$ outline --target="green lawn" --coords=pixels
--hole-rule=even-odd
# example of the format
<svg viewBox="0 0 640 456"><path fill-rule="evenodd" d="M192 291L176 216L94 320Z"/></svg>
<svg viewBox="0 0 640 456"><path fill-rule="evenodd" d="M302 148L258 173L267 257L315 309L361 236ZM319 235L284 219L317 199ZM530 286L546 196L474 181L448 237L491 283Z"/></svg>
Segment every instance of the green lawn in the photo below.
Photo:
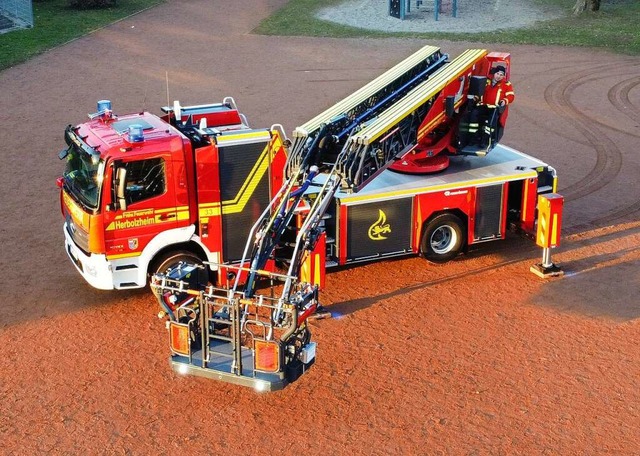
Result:
<svg viewBox="0 0 640 456"><path fill-rule="evenodd" d="M601 11L594 13L585 13L577 17L572 16L571 10L576 0L530 0L539 4L556 6L567 11L567 17L542 23L526 29L485 33L464 34L442 33L387 33L364 30L322 21L314 18L314 12L323 7L341 3L345 0L292 0L270 17L264 20L254 32L272 35L294 35L348 37L377 37L392 36L505 43L602 47L621 53L639 55L640 49L640 0L602 0Z"/></svg>
<svg viewBox="0 0 640 456"><path fill-rule="evenodd" d="M640 53L640 0L603 0L601 11L574 17L570 13L574 0L530 0L544 4L559 6L567 11L567 17L543 23L527 29L486 33L466 34L434 33L387 33L363 30L314 19L314 12L322 7L340 3L344 0L292 0L260 24L255 33L275 35L297 35L347 37L379 37L392 36L507 43L548 45L546 44L603 47L619 52L636 55ZM116 8L76 11L68 7L68 0L41 0L33 3L35 28L16 31L0 35L0 70L15 65L47 50L121 19L163 2L165 0L119 0Z"/></svg>
<svg viewBox="0 0 640 456"><path fill-rule="evenodd" d="M34 13L34 27L30 29L20 30L0 35L0 70L17 64L45 51L121 19L163 2L164 0L119 0L116 7L104 9L84 10L80 11L71 9L67 6L69 0L41 0L33 3Z"/></svg>

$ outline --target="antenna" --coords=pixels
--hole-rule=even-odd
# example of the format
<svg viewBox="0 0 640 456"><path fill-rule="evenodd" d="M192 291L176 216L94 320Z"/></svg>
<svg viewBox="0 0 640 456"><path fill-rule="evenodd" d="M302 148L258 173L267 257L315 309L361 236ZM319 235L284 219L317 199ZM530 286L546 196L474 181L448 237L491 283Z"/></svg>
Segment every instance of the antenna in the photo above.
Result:
<svg viewBox="0 0 640 456"><path fill-rule="evenodd" d="M147 97L149 82L149 77L148 75L145 82L144 95L144 96L142 104L143 111L146 111L146 105Z"/></svg>
<svg viewBox="0 0 640 456"><path fill-rule="evenodd" d="M169 82L168 75L168 71L165 72L166 84L167 104L167 106L170 106L169 87Z"/></svg>

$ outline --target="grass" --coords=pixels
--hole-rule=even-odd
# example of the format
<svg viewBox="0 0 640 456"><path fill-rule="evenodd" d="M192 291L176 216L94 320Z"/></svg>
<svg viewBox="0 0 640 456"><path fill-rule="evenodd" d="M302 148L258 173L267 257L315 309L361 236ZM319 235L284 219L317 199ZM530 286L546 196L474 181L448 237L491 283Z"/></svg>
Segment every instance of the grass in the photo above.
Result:
<svg viewBox="0 0 640 456"><path fill-rule="evenodd" d="M316 19L313 14L320 8L338 4L346 0L292 0L260 24L254 32L270 35L324 36L341 37L404 37L502 43L602 47L620 53L635 55L640 55L640 2L636 0L603 0L600 11L594 13L588 12L576 17L571 14L575 0L530 0L542 6L556 7L568 12L564 18L539 23L529 28L523 29L462 34L458 33L421 33L411 32L389 33L359 29Z"/></svg>
<svg viewBox="0 0 640 456"><path fill-rule="evenodd" d="M554 6L567 10L567 17L538 24L530 28L516 30L469 34L439 33L389 33L364 30L315 19L314 14L319 8L338 4L346 0L290 0L287 4L260 24L254 32L271 35L326 36L337 37L385 37L389 36L523 44L604 47L616 52L640 56L640 0L603 0L600 11L575 17L570 13L575 0L531 0L545 6ZM77 11L68 7L68 0L41 0L33 3L35 25L32 29L20 30L0 35L0 70L13 66L50 49L121 19L161 3L166 0L120 0L114 8Z"/></svg>
<svg viewBox="0 0 640 456"><path fill-rule="evenodd" d="M0 70L25 61L34 56L121 19L163 2L165 0L119 0L116 7L103 9L77 10L68 8L68 0L41 0L33 3L34 28L15 31L0 35Z"/></svg>

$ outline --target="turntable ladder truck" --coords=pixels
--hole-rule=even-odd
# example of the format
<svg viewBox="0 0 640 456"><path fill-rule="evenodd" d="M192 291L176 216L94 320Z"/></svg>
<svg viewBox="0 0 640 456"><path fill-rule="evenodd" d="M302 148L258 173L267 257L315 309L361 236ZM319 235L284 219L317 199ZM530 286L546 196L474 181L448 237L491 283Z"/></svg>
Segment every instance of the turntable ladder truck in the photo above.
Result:
<svg viewBox="0 0 640 456"><path fill-rule="evenodd" d="M396 67L294 131L285 168L285 182L250 231L241 261L234 264L216 264L218 283L208 284L199 266L186 263L152 278L152 286L168 320L172 366L177 372L203 376L264 390L277 390L300 377L315 361L316 344L312 342L307 320L319 309L319 294L327 267L418 253L435 262L448 261L472 244L504 238L508 228L532 235L536 224L537 195L553 193L558 185L555 170L539 160L495 143L490 154L458 149L450 130L458 128L474 72L486 73L491 65L485 50L471 50L449 63L432 54L418 65L435 66L432 71L404 79L405 73L415 71L415 67L397 73ZM401 164L411 154L428 158L442 153L450 154L450 163L437 174L402 171Z"/></svg>

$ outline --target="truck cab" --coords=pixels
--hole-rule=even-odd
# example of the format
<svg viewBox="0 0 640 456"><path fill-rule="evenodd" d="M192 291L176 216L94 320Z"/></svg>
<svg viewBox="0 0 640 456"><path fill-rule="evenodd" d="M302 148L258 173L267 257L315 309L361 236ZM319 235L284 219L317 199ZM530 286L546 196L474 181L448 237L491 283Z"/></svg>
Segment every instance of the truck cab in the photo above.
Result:
<svg viewBox="0 0 640 456"><path fill-rule="evenodd" d="M252 130L230 97L221 103L186 107L165 107L163 117L144 112L120 116L113 115L109 101L98 102L98 113L90 115L90 121L65 129L66 148L58 156L66 162L65 171L59 179L61 211L65 221L63 230L67 254L87 282L97 289L119 289L145 287L149 274L169 269L181 261L221 263L239 258L248 230L244 218L253 220L271 199L271 189L280 187L285 135L277 125L270 129ZM280 164L272 171L272 163Z"/></svg>

